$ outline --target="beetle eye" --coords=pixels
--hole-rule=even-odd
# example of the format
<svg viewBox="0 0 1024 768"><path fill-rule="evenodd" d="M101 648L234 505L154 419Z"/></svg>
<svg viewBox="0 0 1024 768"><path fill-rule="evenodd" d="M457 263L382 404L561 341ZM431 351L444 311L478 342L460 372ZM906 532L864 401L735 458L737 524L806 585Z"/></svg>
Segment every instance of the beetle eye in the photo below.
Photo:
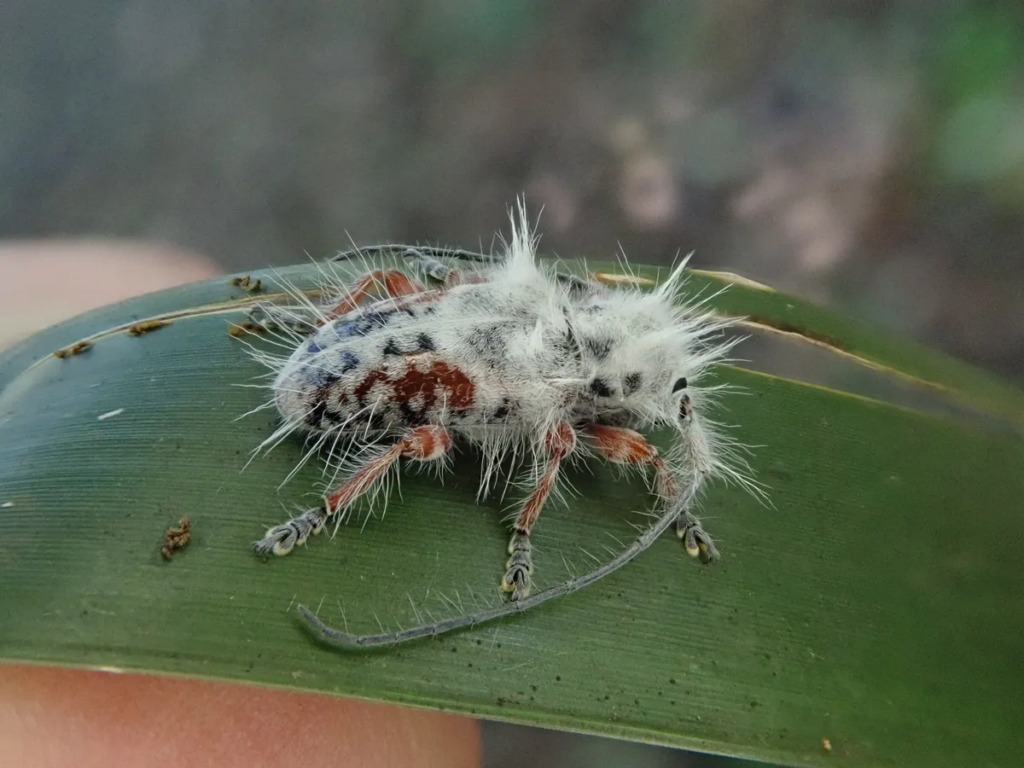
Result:
<svg viewBox="0 0 1024 768"><path fill-rule="evenodd" d="M673 386L672 391L673 394L679 391L687 388L688 384L687 379L684 377L678 379Z"/></svg>

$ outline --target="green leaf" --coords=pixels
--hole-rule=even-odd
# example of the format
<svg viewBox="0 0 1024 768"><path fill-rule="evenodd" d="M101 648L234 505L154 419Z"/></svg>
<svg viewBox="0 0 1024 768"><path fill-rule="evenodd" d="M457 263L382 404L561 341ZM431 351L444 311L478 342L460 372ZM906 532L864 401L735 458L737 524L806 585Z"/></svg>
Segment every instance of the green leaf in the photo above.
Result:
<svg viewBox="0 0 1024 768"><path fill-rule="evenodd" d="M705 522L723 550L723 562L706 568L688 559L675 537L665 537L629 566L584 591L505 621L373 653L350 654L315 644L296 616L297 603L311 605L330 624L367 632L494 601L506 543L501 500L475 501L477 459L464 452L446 483L408 473L385 515L317 539L287 558L261 563L248 544L315 493L322 469L311 461L279 488L304 451L296 439L245 466L250 452L277 426L272 408L237 420L266 399L268 392L238 386L264 373L227 329L244 318L255 299L225 278L139 298L54 326L0 357L0 659L181 674L351 695L799 765L900 766L1016 765L1022 752L1020 639L1024 634L1021 503L1024 498L1024 444L1018 430L990 428L737 368L723 368L719 378L748 390L726 402L737 439L759 446L751 464L771 490L771 509L736 488L712 487L704 502ZM936 353L882 336L792 297L736 282L711 305L906 378L1020 426L1024 395L1008 385ZM534 535L540 586L563 579L632 537L648 502L643 486L597 467L570 476L580 495L546 511ZM192 540L166 560L159 553L165 530L189 515ZM315 269L286 269L282 275L305 289L314 287ZM692 286L711 290L730 278L695 273ZM131 324L156 318L169 323L135 337ZM86 339L91 347L60 359L52 353Z"/></svg>

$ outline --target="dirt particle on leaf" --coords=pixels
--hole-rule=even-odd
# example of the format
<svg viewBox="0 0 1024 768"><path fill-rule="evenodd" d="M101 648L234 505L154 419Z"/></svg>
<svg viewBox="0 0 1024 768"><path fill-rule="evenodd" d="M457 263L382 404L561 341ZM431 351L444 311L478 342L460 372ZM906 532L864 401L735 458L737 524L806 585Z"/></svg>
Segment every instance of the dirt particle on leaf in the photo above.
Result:
<svg viewBox="0 0 1024 768"><path fill-rule="evenodd" d="M54 357L59 359L63 359L81 354L88 350L92 347L92 343L87 341L79 341L67 347L58 350L53 353Z"/></svg>
<svg viewBox="0 0 1024 768"><path fill-rule="evenodd" d="M263 332L264 328L258 323L250 321L246 321L241 323L231 325L228 330L228 334L233 337L239 337L248 334L258 334Z"/></svg>
<svg viewBox="0 0 1024 768"><path fill-rule="evenodd" d="M158 319L153 319L139 322L134 324L127 329L127 333L135 338L146 334L170 324L170 321Z"/></svg>
<svg viewBox="0 0 1024 768"><path fill-rule="evenodd" d="M189 543L191 536L191 523L188 515L181 518L177 526L172 526L167 529L164 534L164 541L160 551L162 556L165 560L169 560L175 551L184 547Z"/></svg>
<svg viewBox="0 0 1024 768"><path fill-rule="evenodd" d="M256 293L262 291L262 283L261 279L252 280L249 275L239 277L235 277L230 281L232 285L248 292Z"/></svg>

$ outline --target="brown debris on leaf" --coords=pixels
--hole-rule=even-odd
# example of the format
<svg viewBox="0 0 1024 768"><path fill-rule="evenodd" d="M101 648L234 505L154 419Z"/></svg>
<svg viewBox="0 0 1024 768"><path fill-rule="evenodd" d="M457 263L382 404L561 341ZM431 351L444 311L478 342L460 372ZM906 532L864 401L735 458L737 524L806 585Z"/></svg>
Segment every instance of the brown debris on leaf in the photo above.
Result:
<svg viewBox="0 0 1024 768"><path fill-rule="evenodd" d="M137 337L170 324L170 321L157 319L155 320L142 321L129 327L127 331L131 336Z"/></svg>
<svg viewBox="0 0 1024 768"><path fill-rule="evenodd" d="M164 534L164 541L160 551L162 556L165 560L169 560L175 551L184 547L189 543L191 536L190 530L191 524L189 516L187 515L181 518L178 525L169 527Z"/></svg>
<svg viewBox="0 0 1024 768"><path fill-rule="evenodd" d="M231 325L228 330L228 334L233 337L240 337L247 334L258 334L264 332L264 327L258 323L251 321L247 321L240 323Z"/></svg>
<svg viewBox="0 0 1024 768"><path fill-rule="evenodd" d="M243 277L236 277L231 280L231 284L248 292L260 292L262 289L262 283L261 279L252 280L250 276L247 275Z"/></svg>
<svg viewBox="0 0 1024 768"><path fill-rule="evenodd" d="M78 355L86 351L92 347L92 343L87 341L80 341L67 347L58 350L53 353L54 357L60 359L64 359L69 357Z"/></svg>

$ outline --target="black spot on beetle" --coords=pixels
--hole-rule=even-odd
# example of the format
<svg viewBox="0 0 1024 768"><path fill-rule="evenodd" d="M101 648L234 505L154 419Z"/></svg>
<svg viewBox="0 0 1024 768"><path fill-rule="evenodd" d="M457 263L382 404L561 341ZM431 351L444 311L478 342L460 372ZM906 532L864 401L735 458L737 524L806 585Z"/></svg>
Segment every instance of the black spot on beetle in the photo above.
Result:
<svg viewBox="0 0 1024 768"><path fill-rule="evenodd" d="M436 347L432 338L428 334L420 332L416 337L417 345L416 351L421 352L431 352L436 351Z"/></svg>
<svg viewBox="0 0 1024 768"><path fill-rule="evenodd" d="M381 353L387 356L400 356L408 354L417 353L432 352L436 351L436 345L431 336L422 332L415 337L415 344L403 345L394 337L389 337Z"/></svg>
<svg viewBox="0 0 1024 768"><path fill-rule="evenodd" d="M485 362L497 362L502 358L505 344L499 329L494 324L477 328L468 335L467 341L471 348L479 354Z"/></svg>
<svg viewBox="0 0 1024 768"><path fill-rule="evenodd" d="M613 394L612 390L604 380L599 378L596 378L591 381L589 388L590 392L596 396L601 397L611 397Z"/></svg>
<svg viewBox="0 0 1024 768"><path fill-rule="evenodd" d="M606 359L610 354L612 347L612 342L607 339L600 339L586 338L583 343L587 350L596 360L601 361Z"/></svg>
<svg viewBox="0 0 1024 768"><path fill-rule="evenodd" d="M339 380L339 376L329 370L318 367L308 366L303 370L308 374L310 383L317 388L322 388L331 386Z"/></svg>
<svg viewBox="0 0 1024 768"><path fill-rule="evenodd" d="M638 372L625 375L623 382L623 394L628 396L639 390L642 384L642 375Z"/></svg>
<svg viewBox="0 0 1024 768"><path fill-rule="evenodd" d="M356 368L360 365L360 360L356 354L349 350L342 350L339 354L338 360L341 365L340 372L342 374L348 373Z"/></svg>
<svg viewBox="0 0 1024 768"><path fill-rule="evenodd" d="M305 418L307 425L314 428L319 428L326 413L327 409L326 401L319 398Z"/></svg>
<svg viewBox="0 0 1024 768"><path fill-rule="evenodd" d="M568 329L564 338L559 345L563 353L570 355L577 361L582 361L582 349L571 320L567 310L564 313Z"/></svg>
<svg viewBox="0 0 1024 768"><path fill-rule="evenodd" d="M512 405L510 399L506 397L507 398L503 398L502 404L493 412L492 417L498 420L502 420L508 417L512 410Z"/></svg>
<svg viewBox="0 0 1024 768"><path fill-rule="evenodd" d="M363 418L363 421L370 430L382 431L390 426L389 421L383 413L378 412L374 412Z"/></svg>
<svg viewBox="0 0 1024 768"><path fill-rule="evenodd" d="M414 427L425 425L428 421L424 408L416 408L408 402L400 402L399 409L404 423L409 426Z"/></svg>
<svg viewBox="0 0 1024 768"><path fill-rule="evenodd" d="M579 345L570 332L566 336L556 339L551 343L554 348L559 359L568 358L578 361L582 361L582 351Z"/></svg>
<svg viewBox="0 0 1024 768"><path fill-rule="evenodd" d="M330 408L325 408L323 416L324 419L334 424L338 424L344 422L346 419L337 410Z"/></svg>

